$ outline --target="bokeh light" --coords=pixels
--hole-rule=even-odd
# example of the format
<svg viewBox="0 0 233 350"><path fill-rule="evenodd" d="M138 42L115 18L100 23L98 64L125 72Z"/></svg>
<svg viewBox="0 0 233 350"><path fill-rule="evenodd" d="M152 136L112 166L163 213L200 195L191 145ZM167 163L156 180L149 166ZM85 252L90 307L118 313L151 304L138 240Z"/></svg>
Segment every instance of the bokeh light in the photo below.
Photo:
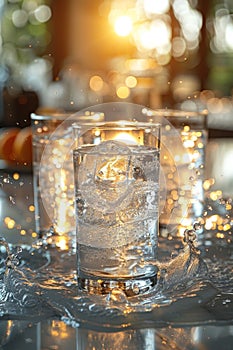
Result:
<svg viewBox="0 0 233 350"><path fill-rule="evenodd" d="M39 22L43 23L48 21L51 17L51 10L49 6L45 5L42 5L37 8L36 7L35 13L35 17Z"/></svg>
<svg viewBox="0 0 233 350"><path fill-rule="evenodd" d="M125 99L129 97L130 93L130 91L128 87L126 86L119 86L116 91L117 96L121 99Z"/></svg>
<svg viewBox="0 0 233 350"><path fill-rule="evenodd" d="M129 16L121 16L117 18L116 19L114 25L115 32L120 36L125 37L123 36L127 36L131 33L132 29L132 22Z"/></svg>
<svg viewBox="0 0 233 350"><path fill-rule="evenodd" d="M145 11L147 15L156 14L163 14L169 11L170 5L170 1L168 0L162 0L164 1L156 0L153 1L149 0L144 0L144 3L143 3Z"/></svg>
<svg viewBox="0 0 233 350"><path fill-rule="evenodd" d="M104 85L103 79L99 76L97 75L95 75L91 77L90 80L89 84L91 89L94 91L101 91Z"/></svg>
<svg viewBox="0 0 233 350"><path fill-rule="evenodd" d="M197 51L199 47L201 36L201 29L203 25L203 20L201 12L196 9L197 4L192 4L187 0L175 0L171 2L168 0L161 1L141 0L128 0L123 4L118 1L112 1L109 14L109 21L114 27L115 33L120 36L130 35L133 43L141 56L154 58L160 66L168 65L173 57L178 60L189 52ZM173 20L171 16L172 9L177 22L175 29ZM172 32L176 34L172 39Z"/></svg>

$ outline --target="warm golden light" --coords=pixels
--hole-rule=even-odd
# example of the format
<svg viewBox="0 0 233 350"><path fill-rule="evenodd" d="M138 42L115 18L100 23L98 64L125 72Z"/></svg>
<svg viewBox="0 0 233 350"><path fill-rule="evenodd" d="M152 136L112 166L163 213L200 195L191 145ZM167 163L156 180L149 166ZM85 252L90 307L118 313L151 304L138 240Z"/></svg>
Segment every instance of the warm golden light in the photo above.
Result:
<svg viewBox="0 0 233 350"><path fill-rule="evenodd" d="M63 236L59 236L61 237L57 237L56 242L56 246L62 250L64 251L69 249L68 240L68 238Z"/></svg>
<svg viewBox="0 0 233 350"><path fill-rule="evenodd" d="M115 20L114 29L117 35L121 36L122 37L128 36L131 33L132 29L132 22L129 16L120 16Z"/></svg>
<svg viewBox="0 0 233 350"><path fill-rule="evenodd" d="M5 217L4 222L6 225L8 229L13 229L14 228L16 223L15 222L12 218L8 217Z"/></svg>
<svg viewBox="0 0 233 350"><path fill-rule="evenodd" d="M104 85L103 79L99 76L95 75L96 76L92 76L89 83L90 87L92 90L98 92L96 91L101 91Z"/></svg>
<svg viewBox="0 0 233 350"><path fill-rule="evenodd" d="M136 77L132 76L127 76L125 80L125 83L127 87L132 88L136 87L137 83L137 81Z"/></svg>
<svg viewBox="0 0 233 350"><path fill-rule="evenodd" d="M35 209L34 205L30 205L28 209L29 209L30 212L34 212L35 210Z"/></svg>
<svg viewBox="0 0 233 350"><path fill-rule="evenodd" d="M128 98L130 94L130 91L128 87L126 86L120 86L119 88L118 86L116 93L119 98L124 99Z"/></svg>
<svg viewBox="0 0 233 350"><path fill-rule="evenodd" d="M148 15L153 14L161 14L165 13L169 10L170 4L169 0L162 0L164 1L157 0L151 1L153 0L144 0L144 8L146 12Z"/></svg>
<svg viewBox="0 0 233 350"><path fill-rule="evenodd" d="M113 139L117 141L123 142L127 144L136 145L138 144L137 139L137 138L132 135L129 134L125 132L121 132L117 134L116 135Z"/></svg>
<svg viewBox="0 0 233 350"><path fill-rule="evenodd" d="M144 49L149 50L157 49L160 54L166 54L170 52L171 46L171 41L170 43L171 35L171 29L163 19L157 19L152 22L141 25L135 33L134 39L140 51Z"/></svg>
<svg viewBox="0 0 233 350"><path fill-rule="evenodd" d="M18 180L20 177L21 176L17 173L14 173L13 176L14 180Z"/></svg>

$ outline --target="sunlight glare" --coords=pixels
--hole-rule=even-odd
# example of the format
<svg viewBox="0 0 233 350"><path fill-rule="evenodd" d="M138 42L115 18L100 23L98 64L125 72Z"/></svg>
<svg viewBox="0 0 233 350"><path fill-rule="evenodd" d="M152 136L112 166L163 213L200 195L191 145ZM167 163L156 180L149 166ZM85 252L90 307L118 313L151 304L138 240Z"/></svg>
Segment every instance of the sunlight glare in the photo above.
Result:
<svg viewBox="0 0 233 350"><path fill-rule="evenodd" d="M132 30L132 22L129 16L121 16L117 18L116 18L114 26L114 31L115 29L116 34L122 37L128 36L131 32Z"/></svg>

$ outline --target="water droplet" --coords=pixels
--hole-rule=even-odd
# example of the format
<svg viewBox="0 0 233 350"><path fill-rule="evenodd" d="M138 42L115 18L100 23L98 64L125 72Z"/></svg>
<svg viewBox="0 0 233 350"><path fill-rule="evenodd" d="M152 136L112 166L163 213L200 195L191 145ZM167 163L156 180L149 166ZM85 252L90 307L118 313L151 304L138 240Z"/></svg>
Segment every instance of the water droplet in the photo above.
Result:
<svg viewBox="0 0 233 350"><path fill-rule="evenodd" d="M202 225L198 222L195 222L193 225L194 230L197 231L201 230L202 229Z"/></svg>
<svg viewBox="0 0 233 350"><path fill-rule="evenodd" d="M127 297L124 291L120 289L116 288L115 288L111 290L106 299L108 302L117 303L124 303L124 304L128 302L127 299Z"/></svg>
<svg viewBox="0 0 233 350"><path fill-rule="evenodd" d="M33 295L31 294L24 294L21 300L21 304L26 307L35 307L38 302L37 298L33 298Z"/></svg>
<svg viewBox="0 0 233 350"><path fill-rule="evenodd" d="M136 283L132 285L132 290L135 295L136 295L140 293L140 286Z"/></svg>
<svg viewBox="0 0 233 350"><path fill-rule="evenodd" d="M159 272L160 273L160 277L163 278L165 277L167 273L167 269L165 268L161 268Z"/></svg>
<svg viewBox="0 0 233 350"><path fill-rule="evenodd" d="M22 247L17 247L17 251L16 249L17 253L18 254L22 252Z"/></svg>
<svg viewBox="0 0 233 350"><path fill-rule="evenodd" d="M226 202L222 197L221 199L220 197L219 202L221 205L225 205L226 203Z"/></svg>
<svg viewBox="0 0 233 350"><path fill-rule="evenodd" d="M14 197L13 196L9 196L9 199L12 204L15 204L16 203Z"/></svg>
<svg viewBox="0 0 233 350"><path fill-rule="evenodd" d="M18 255L12 254L8 254L8 255L5 262L6 267L12 269L19 265L19 260L17 256Z"/></svg>
<svg viewBox="0 0 233 350"><path fill-rule="evenodd" d="M186 229L184 232L184 242L187 243L192 243L196 241L196 233L194 229Z"/></svg>

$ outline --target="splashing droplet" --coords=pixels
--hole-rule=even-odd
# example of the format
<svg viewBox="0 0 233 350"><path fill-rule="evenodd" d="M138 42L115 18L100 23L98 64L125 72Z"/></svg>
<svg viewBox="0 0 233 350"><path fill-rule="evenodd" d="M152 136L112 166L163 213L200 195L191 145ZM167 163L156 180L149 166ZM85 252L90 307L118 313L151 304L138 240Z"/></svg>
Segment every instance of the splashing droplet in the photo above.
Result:
<svg viewBox="0 0 233 350"><path fill-rule="evenodd" d="M14 197L13 196L9 196L9 199L12 204L15 204L16 203Z"/></svg>
<svg viewBox="0 0 233 350"><path fill-rule="evenodd" d="M18 256L15 254L9 254L6 259L5 263L6 267L10 269L14 269L17 265L18 266L20 261L19 260Z"/></svg>
<svg viewBox="0 0 233 350"><path fill-rule="evenodd" d="M194 230L197 231L201 230L202 229L202 225L198 222L195 222L193 225Z"/></svg>
<svg viewBox="0 0 233 350"><path fill-rule="evenodd" d="M193 229L186 229L184 232L184 242L190 244L190 243L193 244L196 240L196 231Z"/></svg>
<svg viewBox="0 0 233 350"><path fill-rule="evenodd" d="M107 302L116 304L120 303L121 304L126 304L128 303L126 294L125 294L123 290L117 288L113 288L107 296L106 301L107 299Z"/></svg>
<svg viewBox="0 0 233 350"><path fill-rule="evenodd" d="M3 181L5 183L10 183L10 179L7 177L8 178L4 178Z"/></svg>

